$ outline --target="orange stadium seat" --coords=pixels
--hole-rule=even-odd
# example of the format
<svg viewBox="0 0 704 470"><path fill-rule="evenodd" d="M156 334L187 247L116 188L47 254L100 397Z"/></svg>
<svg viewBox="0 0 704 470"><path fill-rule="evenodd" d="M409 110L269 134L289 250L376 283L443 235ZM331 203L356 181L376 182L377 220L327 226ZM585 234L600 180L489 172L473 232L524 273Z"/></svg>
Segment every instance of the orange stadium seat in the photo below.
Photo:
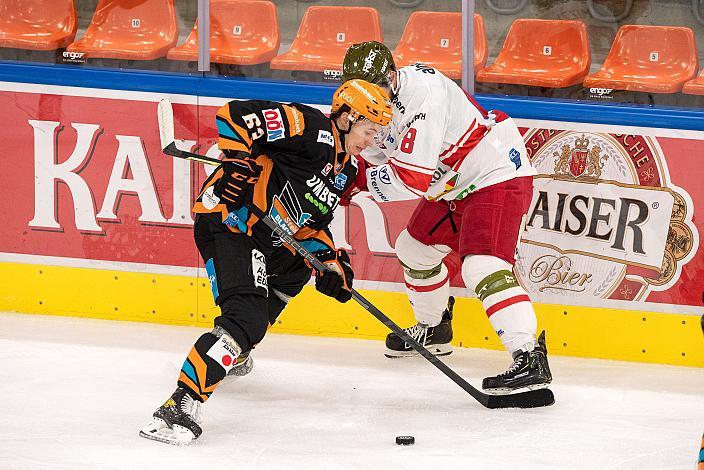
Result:
<svg viewBox="0 0 704 470"><path fill-rule="evenodd" d="M244 65L250 65L268 62L278 53L280 40L276 7L272 2L255 0L211 0L210 7L210 17L211 21L210 30L210 61L218 63ZM198 26L197 22L184 44L170 50L167 55L168 59L175 60L198 61Z"/></svg>
<svg viewBox="0 0 704 470"><path fill-rule="evenodd" d="M683 93L687 94L704 95L704 70L702 70L702 73L696 78L685 83L683 87Z"/></svg>
<svg viewBox="0 0 704 470"><path fill-rule="evenodd" d="M516 84L554 88L567 87L581 83L584 77L588 74L591 63L591 56L586 26L583 22L575 20L518 19L513 22L508 33L503 47L494 63L477 73L477 81L483 82Z"/></svg>
<svg viewBox="0 0 704 470"><path fill-rule="evenodd" d="M321 72L327 70L341 70L343 58L349 46L355 43L371 40L383 41L378 11L372 7L311 6L305 12L297 33L288 52L274 58L271 62L271 68L281 70L296 70Z"/></svg>
<svg viewBox="0 0 704 470"><path fill-rule="evenodd" d="M416 11L411 14L406 25L401 39L394 52L396 65L400 67L419 62L429 65L439 70L452 79L461 79L462 39L462 14L450 12ZM474 74L485 66L488 53L485 28L483 18L478 14L474 14Z"/></svg>
<svg viewBox="0 0 704 470"><path fill-rule="evenodd" d="M681 91L684 83L694 77L698 69L696 47L693 30L685 27L629 25L624 25L619 30L601 69L585 78L584 87L599 87L612 89L658 93L673 93Z"/></svg>
<svg viewBox="0 0 704 470"><path fill-rule="evenodd" d="M84 52L88 58L105 58L143 60L150 60L165 56L168 50L176 45L178 37L178 28L173 0L99 0L96 10L83 38L68 46L67 51Z"/></svg>
<svg viewBox="0 0 704 470"><path fill-rule="evenodd" d="M39 50L53 50L65 47L73 41L77 28L77 20L73 0L1 0L0 5L0 47Z"/></svg>

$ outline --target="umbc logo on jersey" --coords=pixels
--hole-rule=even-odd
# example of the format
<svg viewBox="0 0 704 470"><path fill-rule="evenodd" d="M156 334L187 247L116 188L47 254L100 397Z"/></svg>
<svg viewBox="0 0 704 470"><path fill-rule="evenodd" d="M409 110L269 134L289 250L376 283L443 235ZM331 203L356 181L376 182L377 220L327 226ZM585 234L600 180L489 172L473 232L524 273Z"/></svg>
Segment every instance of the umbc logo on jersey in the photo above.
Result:
<svg viewBox="0 0 704 470"><path fill-rule="evenodd" d="M285 137L285 129L280 111L277 109L267 109L262 111L266 122L267 141L270 142L281 139Z"/></svg>

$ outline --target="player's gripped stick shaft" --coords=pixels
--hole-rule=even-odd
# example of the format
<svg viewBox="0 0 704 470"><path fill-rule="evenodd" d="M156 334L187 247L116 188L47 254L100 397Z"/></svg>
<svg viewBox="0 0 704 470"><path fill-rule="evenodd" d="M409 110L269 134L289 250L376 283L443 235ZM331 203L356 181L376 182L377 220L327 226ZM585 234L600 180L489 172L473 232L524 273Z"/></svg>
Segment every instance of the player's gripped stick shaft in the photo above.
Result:
<svg viewBox="0 0 704 470"><path fill-rule="evenodd" d="M484 406L491 409L500 408L530 408L550 405L554 403L554 395L550 389L541 389L507 395L491 395L483 393L474 387L416 341L395 323L360 294L352 288L352 298L437 368ZM197 161L218 166L221 162L217 159L178 149L174 139L173 109L169 100L163 98L158 105L158 115L161 144L164 153L171 156ZM320 261L268 215L263 212L256 206L248 205L248 209L258 217L288 244L293 248L317 270L322 272L330 269Z"/></svg>

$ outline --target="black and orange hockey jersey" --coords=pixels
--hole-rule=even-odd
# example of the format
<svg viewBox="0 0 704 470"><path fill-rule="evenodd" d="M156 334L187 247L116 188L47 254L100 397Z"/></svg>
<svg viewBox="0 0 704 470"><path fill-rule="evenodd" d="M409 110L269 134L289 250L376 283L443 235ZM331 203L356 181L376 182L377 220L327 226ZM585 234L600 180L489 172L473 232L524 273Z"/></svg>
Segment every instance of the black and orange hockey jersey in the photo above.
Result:
<svg viewBox="0 0 704 470"><path fill-rule="evenodd" d="M268 101L253 100L249 101L231 101L218 110L216 120L219 136L218 145L225 155L241 152L255 159L264 168L256 185L250 202L269 215L290 234L303 241L303 245L312 252L335 248L328 227L342 195L353 188L357 170L357 160L344 151L344 135L340 134L332 120L315 108L299 104L285 104ZM197 213L220 213L224 224L235 232L243 232L253 237L264 251L282 245L279 237L245 206L231 213L213 194L213 186L223 174L223 167L218 167L205 182L193 209Z"/></svg>

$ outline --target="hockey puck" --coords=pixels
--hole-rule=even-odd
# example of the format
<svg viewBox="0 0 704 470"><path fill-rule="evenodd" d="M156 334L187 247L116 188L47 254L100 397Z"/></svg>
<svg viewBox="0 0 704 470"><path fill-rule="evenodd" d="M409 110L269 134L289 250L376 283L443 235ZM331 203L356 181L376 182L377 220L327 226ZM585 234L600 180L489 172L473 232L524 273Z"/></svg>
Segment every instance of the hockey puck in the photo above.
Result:
<svg viewBox="0 0 704 470"><path fill-rule="evenodd" d="M402 445L406 446L413 445L415 442L415 438L412 436L397 436L396 439L396 444L398 445Z"/></svg>

